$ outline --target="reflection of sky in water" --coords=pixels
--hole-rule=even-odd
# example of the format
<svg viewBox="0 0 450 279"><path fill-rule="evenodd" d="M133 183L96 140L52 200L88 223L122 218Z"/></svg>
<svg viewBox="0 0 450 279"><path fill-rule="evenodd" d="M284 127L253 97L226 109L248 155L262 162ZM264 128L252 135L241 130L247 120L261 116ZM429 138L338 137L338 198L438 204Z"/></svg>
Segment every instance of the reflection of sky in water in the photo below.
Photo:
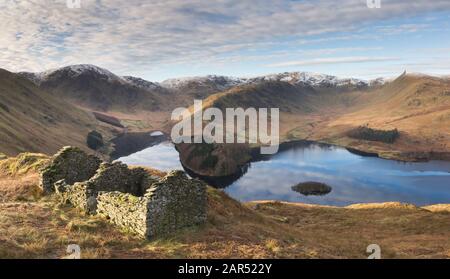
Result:
<svg viewBox="0 0 450 279"><path fill-rule="evenodd" d="M419 205L439 203L450 203L450 162L435 161L424 163L405 163L370 157L364 157L353 154L342 148L312 145L301 148L297 147L276 154L271 160L252 163L245 175L224 190L232 196L242 201L259 200L279 200L334 205L345 205L355 203L395 201L409 202ZM182 168L179 162L178 155L171 144L164 143L121 159L125 163L150 166L164 170L176 168ZM334 188L330 194L323 196L304 196L291 190L291 186L304 181L316 181L326 183Z"/></svg>
<svg viewBox="0 0 450 279"><path fill-rule="evenodd" d="M182 170L183 168L179 160L178 152L174 149L174 145L169 142L163 142L163 143L156 145L125 157L122 157L117 160L129 165L144 166L152 167L153 168L164 171L168 171L176 169Z"/></svg>

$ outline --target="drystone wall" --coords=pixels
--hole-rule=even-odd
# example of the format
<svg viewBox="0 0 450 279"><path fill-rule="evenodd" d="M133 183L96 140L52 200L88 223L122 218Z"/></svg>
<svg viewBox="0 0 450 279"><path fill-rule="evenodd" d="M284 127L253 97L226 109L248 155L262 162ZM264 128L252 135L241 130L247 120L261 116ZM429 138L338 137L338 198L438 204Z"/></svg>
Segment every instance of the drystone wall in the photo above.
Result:
<svg viewBox="0 0 450 279"><path fill-rule="evenodd" d="M114 224L125 230L141 236L146 236L147 228L146 224L147 214L147 200L143 197L137 197L129 194L116 191L114 192L99 192L97 199L97 213L102 216L110 220Z"/></svg>
<svg viewBox="0 0 450 279"><path fill-rule="evenodd" d="M63 179L55 183L55 190L60 196L64 202L68 202L74 206L79 208L90 214L95 214L97 201L96 200L96 193L91 189L89 189L87 182L77 182L72 185L68 185Z"/></svg>
<svg viewBox="0 0 450 279"><path fill-rule="evenodd" d="M65 147L52 157L50 164L45 168L41 174L40 184L45 194L46 193L50 193L54 191L54 184L63 178L67 184L73 184L76 182L81 182L90 179L96 172L101 162L101 160L95 156L87 154L79 148L67 146L69 147Z"/></svg>
<svg viewBox="0 0 450 279"><path fill-rule="evenodd" d="M90 214L98 214L108 219L114 224L127 231L146 237L166 234L184 227L200 224L206 220L206 185L201 181L188 178L183 171L174 171L161 178L150 175L144 168L131 168L120 162L108 163L98 160L97 168L93 174L91 170L97 161L78 149L67 147L55 155L49 166L41 174L42 185L47 188L46 192L56 191L62 200L80 208ZM81 159L87 160L89 167L81 166ZM78 166L83 171L72 170L70 166ZM78 181L83 177L86 179Z"/></svg>
<svg viewBox="0 0 450 279"><path fill-rule="evenodd" d="M97 199L97 213L111 220L111 222L122 228L146 237L151 237L159 235L163 235L177 230L181 228L191 226L202 223L206 220L206 186L203 182L194 179L190 179L181 171L175 171L170 173L158 181L152 184L143 197L137 197L130 194L118 192L99 192Z"/></svg>
<svg viewBox="0 0 450 279"><path fill-rule="evenodd" d="M145 197L149 199L147 205L147 236L160 235L176 230L180 228L190 226L204 222L206 219L206 213L205 206L207 202L206 189L206 185L201 181L194 179L188 179L183 171L175 171L170 173L159 181L153 184L146 192Z"/></svg>
<svg viewBox="0 0 450 279"><path fill-rule="evenodd" d="M150 177L144 169L138 168L131 169L126 165L120 162L115 162L113 163L102 163L93 177L89 181L89 186L96 191L117 191L125 193L129 193L136 196L142 195L146 184L149 184L157 179Z"/></svg>

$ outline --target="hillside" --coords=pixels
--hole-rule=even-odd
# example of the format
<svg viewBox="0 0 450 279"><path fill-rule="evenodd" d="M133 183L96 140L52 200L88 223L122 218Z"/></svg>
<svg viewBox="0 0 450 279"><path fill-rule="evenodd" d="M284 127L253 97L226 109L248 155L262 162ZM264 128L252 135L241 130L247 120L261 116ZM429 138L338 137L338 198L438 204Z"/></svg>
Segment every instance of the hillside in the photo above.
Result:
<svg viewBox="0 0 450 279"><path fill-rule="evenodd" d="M87 151L86 140L87 134L91 131L96 129L100 130L107 138L112 134L108 128L99 126L93 115L70 104L59 98L56 98L46 91L39 88L28 80L13 73L0 69L0 136L1 140L0 151L8 155L13 155L23 152L38 152L50 154L55 152L63 146L70 144L82 147Z"/></svg>
<svg viewBox="0 0 450 279"><path fill-rule="evenodd" d="M76 105L94 110L105 111L113 111L132 112L138 110L161 110L162 106L167 103L167 90L154 84L130 77L120 77L104 69L91 65L75 65L40 73L19 73L35 82L41 88L51 93L56 97L65 99Z"/></svg>
<svg viewBox="0 0 450 279"><path fill-rule="evenodd" d="M332 143L364 151L377 153L382 157L406 160L431 159L449 159L449 98L450 83L448 79L420 75L406 74L392 81L381 79L366 81L355 79L341 79L333 76L301 72L283 73L250 78L238 78L213 76L172 79L157 83L130 76L121 77L101 68L91 65L74 65L41 73L22 73L18 74L32 82L26 83L46 96L50 95L60 103L65 101L81 109L70 109L69 114L78 114L87 115L88 119L77 118L81 126L93 122L90 112L96 112L98 122L107 127L113 121L116 127L122 127L131 132L146 132L154 130L169 132L171 128L170 115L173 109L180 106L190 107L195 99L203 99L205 108L212 106L221 108L232 107L275 107L280 108L280 131L281 141L305 139ZM347 136L351 130L366 125L374 129L385 130L398 129L400 133L398 140L392 144L386 144L374 141L355 140ZM19 150L49 152L49 148L31 149L27 147ZM80 132L77 139L66 142L70 144L80 143ZM56 150L55 142L50 141L46 144ZM25 138L21 142L24 147L31 142ZM27 125L20 120L17 130ZM63 138L68 138L68 134L58 137L52 134L63 142ZM23 110L30 103L22 102ZM16 76L22 83L26 80ZM9 135L13 134L13 129L9 129ZM10 146L5 148L5 152L9 152ZM74 131L87 128L77 127Z"/></svg>
<svg viewBox="0 0 450 279"><path fill-rule="evenodd" d="M403 74L395 80L370 87L355 88L346 90L323 86L315 87L296 81L263 81L259 83L239 85L223 92L211 95L203 101L203 108L216 107L223 109L240 107L271 108L280 108L280 142L296 140L309 140L330 143L369 153L375 153L384 158L412 161L436 159L450 160L450 79L413 74ZM198 174L220 176L231 175L248 161L249 156L243 156L237 160L235 156L216 156L220 154L233 154L236 148L228 145L212 145L213 153L207 156L196 151L195 144L186 144L178 148L183 165ZM387 143L379 141L357 139L350 137L352 131L364 125L381 133L395 129L400 133L395 141ZM251 154L249 147L239 149L241 154ZM211 156L218 158L211 164Z"/></svg>
<svg viewBox="0 0 450 279"><path fill-rule="evenodd" d="M407 160L422 159L450 159L450 79L419 75L409 74L401 76L394 81L368 94L363 94L355 100L356 106L351 110L328 122L326 127L311 136L312 139L323 139L341 145L353 147L367 151L375 152L386 158L398 158ZM372 128L383 130L398 129L400 133L399 139L392 145L374 142L354 141L345 136L344 132L356 127L366 124Z"/></svg>
<svg viewBox="0 0 450 279"><path fill-rule="evenodd" d="M380 245L382 258L450 258L450 230L450 205L437 205L420 208L407 204L393 203L354 205L346 207L333 207L268 201L240 203L227 196L223 191L208 188L208 219L204 225L185 229L173 234L149 240L143 240L118 229L100 217L90 217L71 207L60 204L54 197L42 198L39 193L37 170L45 164L46 157L38 154L24 154L18 157L0 161L0 190L4 198L0 202L0 258L60 258L66 256L67 245L76 243L81 246L81 258L362 258L367 258L366 247L373 243Z"/></svg>
<svg viewBox="0 0 450 279"><path fill-rule="evenodd" d="M412 160L416 157L425 158L448 159L450 150L450 79L422 75L406 74L390 82L362 90L339 91L323 88L302 87L283 82L270 82L236 87L222 93L213 95L204 100L204 107L217 107L221 108L230 107L280 107L280 134L282 141L298 139L304 139L328 142L377 153L384 157ZM346 135L349 131L363 125L368 125L373 128L383 130L388 130L397 128L400 132L400 139L393 144L352 140Z"/></svg>

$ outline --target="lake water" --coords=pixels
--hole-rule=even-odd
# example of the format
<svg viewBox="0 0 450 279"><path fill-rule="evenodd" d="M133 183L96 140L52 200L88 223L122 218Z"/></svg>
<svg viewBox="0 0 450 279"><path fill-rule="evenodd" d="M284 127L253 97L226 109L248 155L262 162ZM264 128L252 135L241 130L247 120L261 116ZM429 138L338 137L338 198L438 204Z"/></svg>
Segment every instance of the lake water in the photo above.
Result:
<svg viewBox="0 0 450 279"><path fill-rule="evenodd" d="M450 162L436 161L413 163L406 163L354 154L343 148L319 144L298 144L274 155L268 160L250 163L244 174L226 182L224 190L231 196L241 201L262 200L276 200L340 206L357 203L399 201L422 205L442 203L450 203ZM164 142L118 160L131 165L143 165L166 171L176 169L183 169L178 157L178 153L170 142ZM326 183L332 187L331 193L323 196L304 196L292 190L290 186L307 181L313 181Z"/></svg>

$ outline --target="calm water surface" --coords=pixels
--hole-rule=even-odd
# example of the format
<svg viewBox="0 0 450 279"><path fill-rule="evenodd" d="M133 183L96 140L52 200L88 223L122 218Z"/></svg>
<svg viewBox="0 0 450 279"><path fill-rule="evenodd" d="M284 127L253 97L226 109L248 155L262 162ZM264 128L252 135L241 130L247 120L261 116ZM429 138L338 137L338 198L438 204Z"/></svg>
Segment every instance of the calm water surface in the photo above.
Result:
<svg viewBox="0 0 450 279"><path fill-rule="evenodd" d="M399 201L422 205L441 203L450 203L450 162L436 161L413 163L406 163L382 159L374 157L365 157L351 153L343 148L318 144L301 144L277 153L268 160L251 163L245 173L237 180L229 181L224 189L229 195L241 201L262 200L277 200L332 205L346 205L356 203ZM148 166L166 171L176 169L183 169L178 157L178 153L170 142L164 142L139 152L117 159L127 164ZM326 183L333 188L332 192L324 196L305 196L291 190L291 186L304 181L314 181Z"/></svg>

